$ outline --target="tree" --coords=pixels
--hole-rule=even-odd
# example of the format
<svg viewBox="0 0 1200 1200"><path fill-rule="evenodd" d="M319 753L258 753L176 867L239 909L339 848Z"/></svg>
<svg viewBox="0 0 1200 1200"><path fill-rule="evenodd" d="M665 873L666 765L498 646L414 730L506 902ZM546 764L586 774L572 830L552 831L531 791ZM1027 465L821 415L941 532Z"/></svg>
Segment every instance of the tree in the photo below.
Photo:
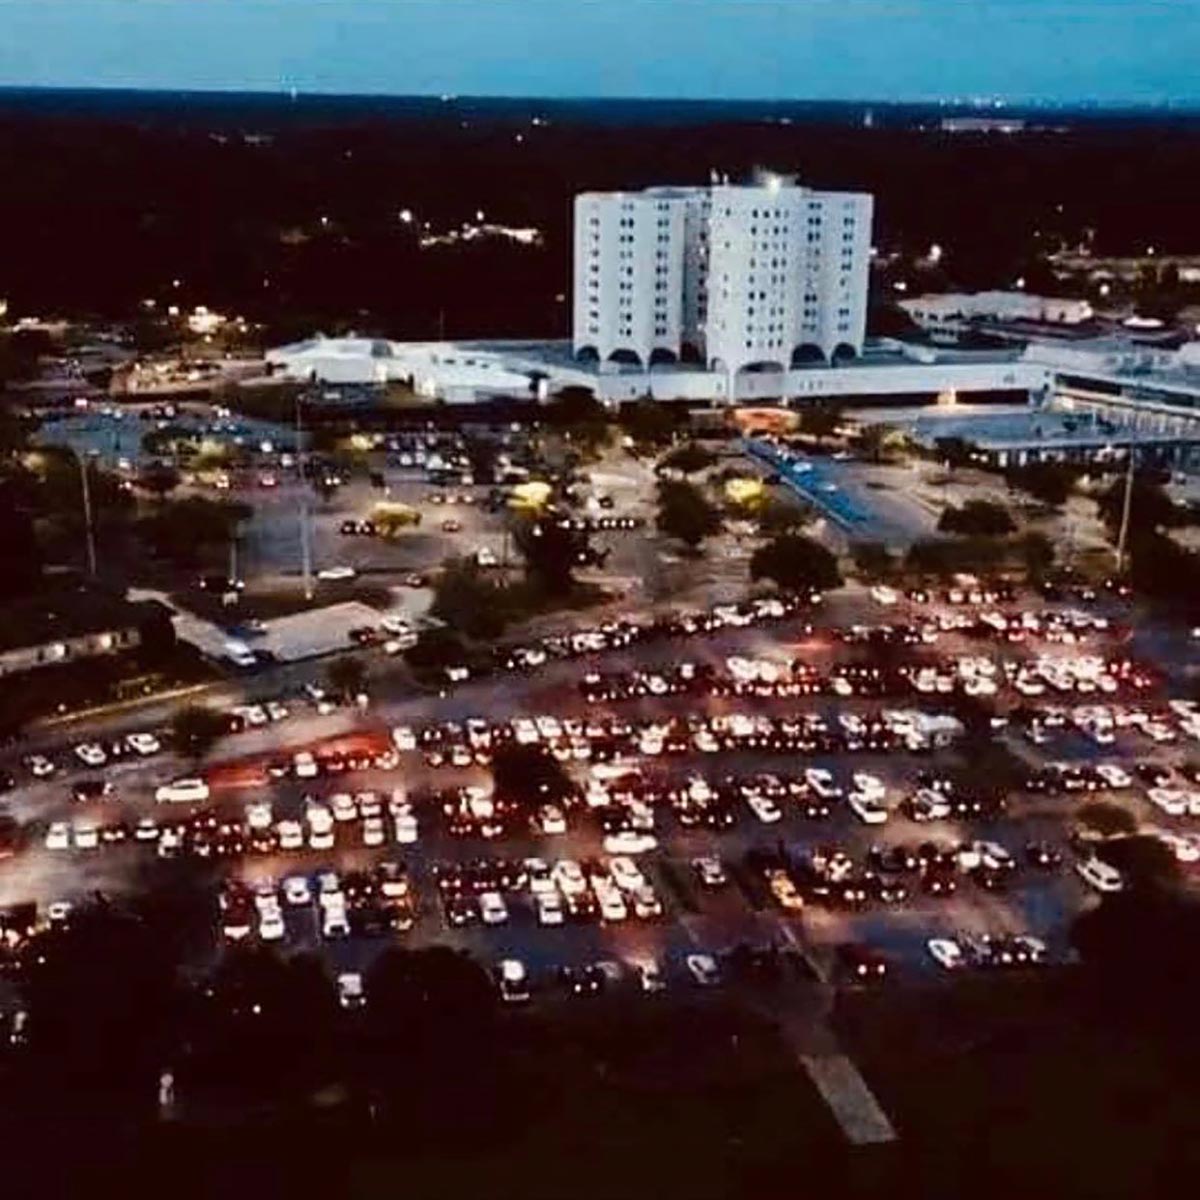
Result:
<svg viewBox="0 0 1200 1200"><path fill-rule="evenodd" d="M876 463L893 460L908 447L908 439L904 432L888 424L876 423L863 427L857 437L858 450L863 456Z"/></svg>
<svg viewBox="0 0 1200 1200"><path fill-rule="evenodd" d="M861 576L867 580L883 580L892 577L899 561L884 542L860 542L853 545L851 549L851 556Z"/></svg>
<svg viewBox="0 0 1200 1200"><path fill-rule="evenodd" d="M812 520L812 513L810 509L791 499L771 496L758 515L758 526L761 533L768 536L783 533L794 532L802 528Z"/></svg>
<svg viewBox="0 0 1200 1200"><path fill-rule="evenodd" d="M351 656L342 656L330 662L326 669L326 678L332 691L348 700L355 698L364 690L367 679L367 670L365 665L359 658Z"/></svg>
<svg viewBox="0 0 1200 1200"><path fill-rule="evenodd" d="M178 1007L174 963L141 920L103 900L76 906L66 928L51 928L37 935L22 951L21 987L28 1016L28 1048L37 1061L37 1075L54 1086L59 1099L67 1102L78 1087L131 1092L148 1104L154 1102L153 1082L164 1063Z"/></svg>
<svg viewBox="0 0 1200 1200"><path fill-rule="evenodd" d="M1123 877L1127 888L1137 890L1158 889L1174 887L1179 883L1179 865L1172 850L1161 838L1151 835L1133 835L1110 838L1097 848L1098 855L1117 869Z"/></svg>
<svg viewBox="0 0 1200 1200"><path fill-rule="evenodd" d="M138 478L138 485L161 501L180 484L180 476L178 470L171 466L159 463L149 465L143 469Z"/></svg>
<svg viewBox="0 0 1200 1200"><path fill-rule="evenodd" d="M560 596L568 594L574 586L574 570L594 560L587 532L569 527L559 516L547 515L517 520L514 526L514 541L525 562L526 575L530 583L547 595Z"/></svg>
<svg viewBox="0 0 1200 1200"><path fill-rule="evenodd" d="M544 803L560 801L574 792L573 786L561 763L542 746L510 744L497 747L492 764L495 794L498 801L530 809Z"/></svg>
<svg viewBox="0 0 1200 1200"><path fill-rule="evenodd" d="M405 660L417 674L434 674L442 671L447 667L463 664L469 657L468 650L460 634L452 629L440 627L422 630L415 644L405 654Z"/></svg>
<svg viewBox="0 0 1200 1200"><path fill-rule="evenodd" d="M837 435L843 423L843 416L839 408L821 404L810 404L800 411L798 427L799 432L815 439L820 443Z"/></svg>
<svg viewBox="0 0 1200 1200"><path fill-rule="evenodd" d="M1186 508L1175 503L1154 476L1145 472L1137 472L1130 490L1129 527L1131 532L1153 532L1158 530L1175 528L1188 521L1190 514ZM1125 507L1126 479L1122 477L1115 480L1096 500L1099 515L1109 530L1110 537L1115 540L1121 526Z"/></svg>
<svg viewBox="0 0 1200 1200"><path fill-rule="evenodd" d="M1171 603L1179 603L1188 612L1194 608L1196 596L1200 596L1200 553L1187 549L1170 537L1156 531L1144 532L1139 531L1130 536L1128 545L1129 555L1129 573L1132 584L1140 592L1148 596Z"/></svg>
<svg viewBox="0 0 1200 1200"><path fill-rule="evenodd" d="M703 541L721 529L721 514L694 485L685 482L663 481L658 488L658 502L657 528L667 536L679 539L693 551L697 550Z"/></svg>
<svg viewBox="0 0 1200 1200"><path fill-rule="evenodd" d="M669 451L660 461L659 467L677 471L685 475L690 475L706 469L716 461L714 453L694 441L688 441Z"/></svg>
<svg viewBox="0 0 1200 1200"><path fill-rule="evenodd" d="M174 713L171 724L173 745L183 754L197 760L203 757L221 737L229 732L228 721L224 715L208 707L199 705L189 705Z"/></svg>
<svg viewBox="0 0 1200 1200"><path fill-rule="evenodd" d="M750 573L753 580L769 578L786 591L829 590L841 585L842 579L835 556L816 541L800 535L782 535L758 548L750 559Z"/></svg>
<svg viewBox="0 0 1200 1200"><path fill-rule="evenodd" d="M399 502L376 503L371 510L371 520L379 536L389 539L397 537L402 531L419 525L421 518L420 511Z"/></svg>
<svg viewBox="0 0 1200 1200"><path fill-rule="evenodd" d="M1035 499L1051 507L1058 508L1064 504L1073 492L1079 477L1079 469L1069 464L1045 461L1031 463L1025 466L1012 468L1007 475L1010 486L1025 491Z"/></svg>
<svg viewBox="0 0 1200 1200"><path fill-rule="evenodd" d="M619 417L619 423L636 445L644 447L659 447L667 445L672 441L680 425L679 417L668 406L650 399L644 399L622 407Z"/></svg>
<svg viewBox="0 0 1200 1200"><path fill-rule="evenodd" d="M960 507L948 506L941 515L937 528L944 532L979 537L998 537L1014 532L1015 526L1010 515L1004 507L986 500L969 500Z"/></svg>
<svg viewBox="0 0 1200 1200"><path fill-rule="evenodd" d="M5 566L0 575L0 601L11 601L19 599L37 589L41 582L43 561L41 550L36 537L32 515L26 500L25 490L12 478L2 478L0 482L0 509L5 515L0 524L0 560Z"/></svg>
<svg viewBox="0 0 1200 1200"><path fill-rule="evenodd" d="M985 573L994 569L1004 560L1007 550L1006 544L992 537L965 537L957 540L933 539L921 539L911 544L905 559L907 567L917 573L945 577L960 573Z"/></svg>
<svg viewBox="0 0 1200 1200"><path fill-rule="evenodd" d="M238 502L216 501L201 497L192 496L163 503L137 523L137 532L155 554L182 565L195 563L205 550L215 545L227 544L236 534L238 525L253 515L250 506Z"/></svg>
<svg viewBox="0 0 1200 1200"><path fill-rule="evenodd" d="M453 558L446 561L434 585L434 596L430 611L451 629L472 639L492 640L502 633L506 623L505 600L503 592L483 571L473 559Z"/></svg>
<svg viewBox="0 0 1200 1200"><path fill-rule="evenodd" d="M1053 542L1041 531L1029 531L1016 540L1015 546L1030 579L1037 581L1043 579L1054 565L1056 554Z"/></svg>
<svg viewBox="0 0 1200 1200"><path fill-rule="evenodd" d="M1093 801L1081 807L1077 815L1079 823L1104 838L1132 835L1136 832L1137 822L1129 811L1113 803L1102 801Z"/></svg>
<svg viewBox="0 0 1200 1200"><path fill-rule="evenodd" d="M971 465L978 450L977 446L968 440L957 436L934 439L934 446L937 454L946 468L950 470Z"/></svg>

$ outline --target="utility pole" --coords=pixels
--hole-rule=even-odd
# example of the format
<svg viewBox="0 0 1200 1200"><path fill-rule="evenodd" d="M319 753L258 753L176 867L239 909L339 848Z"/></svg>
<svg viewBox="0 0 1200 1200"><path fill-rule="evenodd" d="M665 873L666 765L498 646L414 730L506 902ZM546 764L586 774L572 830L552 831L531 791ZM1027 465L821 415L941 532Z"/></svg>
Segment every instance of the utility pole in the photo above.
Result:
<svg viewBox="0 0 1200 1200"><path fill-rule="evenodd" d="M87 465L84 455L76 453L76 457L80 472L82 501L85 523L87 557L89 573L94 579L97 572L96 552Z"/></svg>
<svg viewBox="0 0 1200 1200"><path fill-rule="evenodd" d="M1134 478L1136 451L1136 444L1131 440L1128 453L1128 459L1121 520L1116 551L1116 564L1118 576L1124 572L1126 545L1131 512L1132 489Z"/></svg>
<svg viewBox="0 0 1200 1200"><path fill-rule="evenodd" d="M301 412L302 396L298 392L295 405L296 423L296 458L301 488L300 507L300 530L303 589L306 600L311 600L313 596L311 550L309 529L308 482L305 469L306 465Z"/></svg>

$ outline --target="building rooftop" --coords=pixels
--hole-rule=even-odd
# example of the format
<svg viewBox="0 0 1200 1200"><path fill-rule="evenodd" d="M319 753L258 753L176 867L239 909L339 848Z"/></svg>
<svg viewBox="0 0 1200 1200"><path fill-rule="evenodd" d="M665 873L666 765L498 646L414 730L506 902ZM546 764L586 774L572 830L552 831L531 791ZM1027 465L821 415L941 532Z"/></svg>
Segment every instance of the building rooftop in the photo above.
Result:
<svg viewBox="0 0 1200 1200"><path fill-rule="evenodd" d="M0 652L31 646L38 646L95 633L134 626L153 619L170 617L169 609L155 601L132 602L119 595L85 583L56 586L51 582L46 589L0 609Z"/></svg>

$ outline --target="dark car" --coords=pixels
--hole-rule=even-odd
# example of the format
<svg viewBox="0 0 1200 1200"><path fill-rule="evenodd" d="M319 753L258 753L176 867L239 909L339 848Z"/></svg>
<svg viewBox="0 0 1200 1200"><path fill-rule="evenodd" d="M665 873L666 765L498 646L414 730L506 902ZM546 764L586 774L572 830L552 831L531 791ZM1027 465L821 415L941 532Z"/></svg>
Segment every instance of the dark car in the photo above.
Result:
<svg viewBox="0 0 1200 1200"><path fill-rule="evenodd" d="M886 977L888 969L886 958L876 950L859 943L843 943L837 947L836 954L838 967L841 974L850 981L863 984L878 982Z"/></svg>
<svg viewBox="0 0 1200 1200"><path fill-rule="evenodd" d="M1025 855L1026 861L1029 865L1040 869L1051 870L1059 868L1063 861L1063 856L1060 850L1050 842L1044 841L1030 841L1025 848Z"/></svg>
<svg viewBox="0 0 1200 1200"><path fill-rule="evenodd" d="M563 966L559 968L559 979L569 996L588 997L600 994L604 986L604 975L594 964L588 964L578 968Z"/></svg>

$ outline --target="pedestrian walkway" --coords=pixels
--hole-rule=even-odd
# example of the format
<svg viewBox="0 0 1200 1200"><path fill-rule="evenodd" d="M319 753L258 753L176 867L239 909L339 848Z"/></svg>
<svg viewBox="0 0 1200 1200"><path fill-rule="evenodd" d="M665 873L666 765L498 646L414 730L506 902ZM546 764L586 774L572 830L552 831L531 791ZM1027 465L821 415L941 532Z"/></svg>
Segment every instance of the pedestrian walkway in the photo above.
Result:
<svg viewBox="0 0 1200 1200"><path fill-rule="evenodd" d="M849 1141L855 1145L885 1144L897 1140L897 1135L890 1121L852 1061L842 1053L800 1055L800 1060Z"/></svg>

